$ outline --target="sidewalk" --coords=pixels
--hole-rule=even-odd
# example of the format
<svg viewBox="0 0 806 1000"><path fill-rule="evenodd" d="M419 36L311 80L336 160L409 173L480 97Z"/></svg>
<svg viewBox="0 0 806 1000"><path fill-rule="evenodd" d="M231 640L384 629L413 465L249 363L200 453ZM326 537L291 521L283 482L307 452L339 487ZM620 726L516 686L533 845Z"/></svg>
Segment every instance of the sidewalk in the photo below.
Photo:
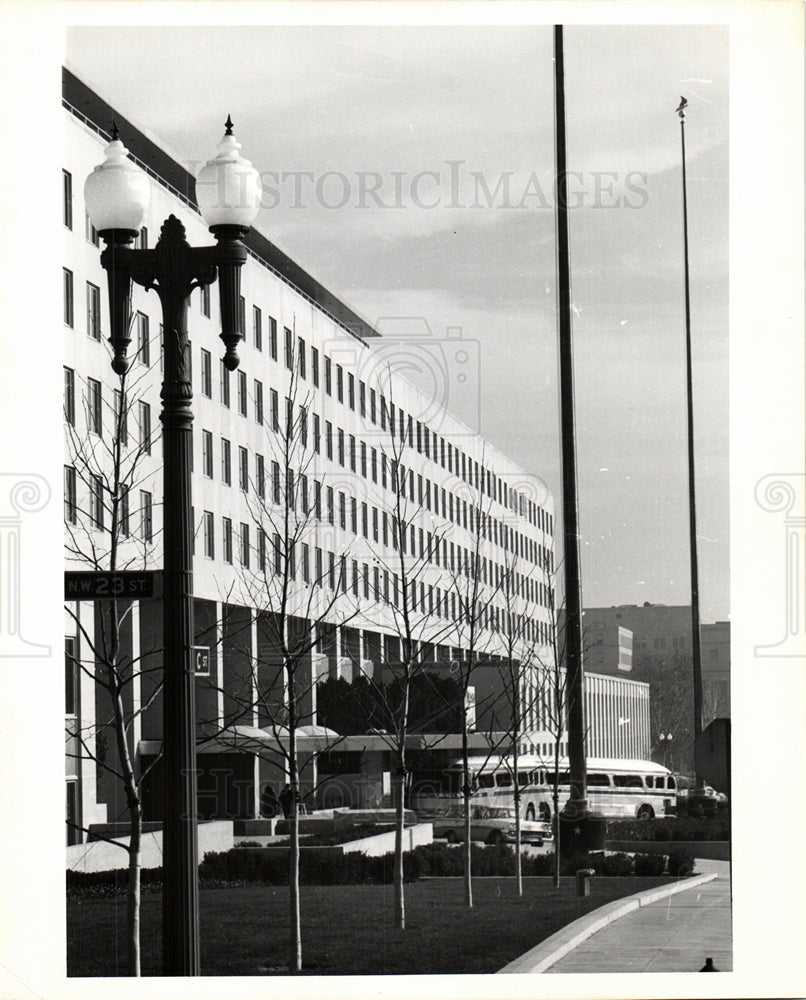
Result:
<svg viewBox="0 0 806 1000"><path fill-rule="evenodd" d="M566 954L551 962L551 938L517 961L517 972L527 973L537 971L552 973L698 972L705 963L706 957L711 957L718 971L732 971L730 862L698 859L695 870L701 875L716 874L716 878L637 908L614 920L582 941ZM592 925L596 920L595 913L589 915Z"/></svg>

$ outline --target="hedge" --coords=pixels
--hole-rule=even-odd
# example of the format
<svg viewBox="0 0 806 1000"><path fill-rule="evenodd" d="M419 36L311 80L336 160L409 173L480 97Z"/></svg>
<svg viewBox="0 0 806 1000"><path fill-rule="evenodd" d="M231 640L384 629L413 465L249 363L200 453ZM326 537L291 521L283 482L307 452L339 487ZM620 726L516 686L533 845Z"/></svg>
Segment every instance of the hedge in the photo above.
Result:
<svg viewBox="0 0 806 1000"><path fill-rule="evenodd" d="M730 816L718 816L710 818L670 817L642 820L612 821L607 824L607 839L618 841L701 841L730 840Z"/></svg>
<svg viewBox="0 0 806 1000"><path fill-rule="evenodd" d="M287 885L289 878L288 857L275 852L234 848L228 852L207 853L199 868L200 883L204 888L233 887L256 884ZM369 857L359 852L346 854L305 852L300 857L300 883L310 885L389 884L393 881L394 855L390 853L379 857ZM572 876L580 868L592 868L599 876L663 875L668 865L665 855L593 854L561 859L561 876ZM404 880L411 883L422 877L462 876L463 872L463 850L443 844L435 843L418 847L403 856ZM126 893L127 871L122 869L95 873L67 872L67 896L73 900L122 896ZM471 849L471 869L474 876L512 876L515 872L515 852L509 845L483 846L472 844ZM554 853L534 855L522 855L522 874L527 877L553 875ZM667 874L678 877L691 875L695 861L689 851L680 849L670 853ZM141 875L143 893L161 891L162 869L143 869Z"/></svg>

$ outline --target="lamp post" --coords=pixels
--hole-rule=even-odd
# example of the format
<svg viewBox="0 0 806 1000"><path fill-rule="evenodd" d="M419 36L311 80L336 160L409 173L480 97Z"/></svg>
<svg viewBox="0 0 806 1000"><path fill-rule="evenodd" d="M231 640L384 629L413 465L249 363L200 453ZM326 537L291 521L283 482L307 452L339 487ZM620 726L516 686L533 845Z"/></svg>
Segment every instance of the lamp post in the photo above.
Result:
<svg viewBox="0 0 806 1000"><path fill-rule="evenodd" d="M665 733L661 732L658 737L663 753L663 761L664 767L668 767L668 757L671 750L671 744L674 738L674 734L670 732Z"/></svg>
<svg viewBox="0 0 806 1000"><path fill-rule="evenodd" d="M172 215L163 223L159 240L153 250L130 247L142 225L151 198L148 177L131 160L114 127L112 141L105 150L106 158L87 178L84 191L88 216L106 245L100 260L108 275L113 370L120 375L128 371L132 281L159 294L164 328L164 376L162 385L164 550L163 615L164 668L163 673L163 975L190 976L199 974L197 850L197 800L195 758L195 675L191 648L194 641L192 559L192 498L191 494L192 396L187 318L191 290L219 280L224 366L233 371L238 365L237 345L242 336L239 306L240 272L247 255L243 240L259 210L261 188L258 173L241 155L229 118L216 156L204 166L197 177L197 197L203 216L217 242L212 246L190 248L181 222Z"/></svg>

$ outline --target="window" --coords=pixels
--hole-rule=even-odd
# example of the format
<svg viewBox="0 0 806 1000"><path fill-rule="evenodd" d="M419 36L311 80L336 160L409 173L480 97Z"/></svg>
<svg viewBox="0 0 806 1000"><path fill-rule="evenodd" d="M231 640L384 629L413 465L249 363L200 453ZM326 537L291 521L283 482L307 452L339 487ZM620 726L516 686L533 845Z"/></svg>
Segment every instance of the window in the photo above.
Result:
<svg viewBox="0 0 806 1000"><path fill-rule="evenodd" d="M305 543L302 543L301 553L302 573L303 580L306 584L310 583L310 554L309 545Z"/></svg>
<svg viewBox="0 0 806 1000"><path fill-rule="evenodd" d="M332 526L335 522L334 507L334 489L328 486L326 491L327 503L327 520Z"/></svg>
<svg viewBox="0 0 806 1000"><path fill-rule="evenodd" d="M306 379L306 347L305 342L302 338L298 338L298 373L300 378L304 380Z"/></svg>
<svg viewBox="0 0 806 1000"><path fill-rule="evenodd" d="M99 287L87 281L87 333L90 338L96 341L101 341L101 304L100 291Z"/></svg>
<svg viewBox="0 0 806 1000"><path fill-rule="evenodd" d="M319 387L320 383L319 370L319 354L318 349L311 347L311 359L312 379L315 386Z"/></svg>
<svg viewBox="0 0 806 1000"><path fill-rule="evenodd" d="M279 575L282 571L282 550L280 537L278 533L275 533L273 537L274 561L274 572Z"/></svg>
<svg viewBox="0 0 806 1000"><path fill-rule="evenodd" d="M73 226L73 205L72 182L72 174L66 170L63 170L63 223L66 228L72 230Z"/></svg>
<svg viewBox="0 0 806 1000"><path fill-rule="evenodd" d="M325 430L326 452L327 459L333 459L333 444L332 425L329 421L325 421Z"/></svg>
<svg viewBox="0 0 806 1000"><path fill-rule="evenodd" d="M232 564L233 560L233 551L232 546L233 542L232 535L232 522L230 518L224 516L223 521L223 554L225 562Z"/></svg>
<svg viewBox="0 0 806 1000"><path fill-rule="evenodd" d="M77 524L77 480L75 467L71 466L64 466L64 517L66 522L73 524Z"/></svg>
<svg viewBox="0 0 806 1000"><path fill-rule="evenodd" d="M308 490L308 479L306 474L301 473L299 479L301 510L304 515L309 515Z"/></svg>
<svg viewBox="0 0 806 1000"><path fill-rule="evenodd" d="M101 383L97 380L88 377L88 427L90 431L100 436L102 433L102 394Z"/></svg>
<svg viewBox="0 0 806 1000"><path fill-rule="evenodd" d="M244 296L239 296L238 305L238 319L239 323L238 330L245 338L246 327L246 323L245 319L246 315L246 304Z"/></svg>
<svg viewBox="0 0 806 1000"><path fill-rule="evenodd" d="M279 432L280 427L279 422L279 399L277 391L273 389L270 389L270 400L271 422L272 431Z"/></svg>
<svg viewBox="0 0 806 1000"><path fill-rule="evenodd" d="M356 439L354 435L349 435L349 458L351 471L356 472Z"/></svg>
<svg viewBox="0 0 806 1000"><path fill-rule="evenodd" d="M314 581L315 585L321 585L323 577L323 554L321 549L317 547L315 550L315 576Z"/></svg>
<svg viewBox="0 0 806 1000"><path fill-rule="evenodd" d="M329 551L328 554L328 584L331 590L336 590L335 567L335 558L334 553Z"/></svg>
<svg viewBox="0 0 806 1000"><path fill-rule="evenodd" d="M362 417L366 417L366 386L364 382L360 380L359 385L359 412Z"/></svg>
<svg viewBox="0 0 806 1000"><path fill-rule="evenodd" d="M286 419L285 423L286 429L286 435L289 440L292 438L294 430L293 401L290 397L286 397L285 401L286 407Z"/></svg>
<svg viewBox="0 0 806 1000"><path fill-rule="evenodd" d="M65 637L65 715L76 716L78 709L79 683L79 674L77 656L77 639L73 636Z"/></svg>
<svg viewBox="0 0 806 1000"><path fill-rule="evenodd" d="M308 426L307 411L304 406L300 406L299 411L299 434L301 443L303 447L307 447L308 443Z"/></svg>
<svg viewBox="0 0 806 1000"><path fill-rule="evenodd" d="M201 390L203 395L209 398L212 398L212 357L210 352L205 349L201 349Z"/></svg>
<svg viewBox="0 0 806 1000"><path fill-rule="evenodd" d="M211 299L210 292L210 285L203 285L200 289L200 304L202 313L204 316L209 318L211 313L210 300Z"/></svg>
<svg viewBox="0 0 806 1000"><path fill-rule="evenodd" d="M269 328L270 354L272 359L276 361L278 359L277 326L277 321L273 317L269 317Z"/></svg>
<svg viewBox="0 0 806 1000"><path fill-rule="evenodd" d="M248 469L248 452L245 447L241 446L239 448L239 484L241 491L248 492L248 482L249 478Z"/></svg>
<svg viewBox="0 0 806 1000"><path fill-rule="evenodd" d="M344 387L343 370L342 366L336 364L336 373L337 395L338 402L343 403Z"/></svg>
<svg viewBox="0 0 806 1000"><path fill-rule="evenodd" d="M279 504L281 501L280 470L278 462L272 460L272 488L273 502Z"/></svg>
<svg viewBox="0 0 806 1000"><path fill-rule="evenodd" d="M145 454L151 454L151 407L147 402L140 401L138 405L139 441L140 446Z"/></svg>
<svg viewBox="0 0 806 1000"><path fill-rule="evenodd" d="M202 429L202 470L205 477L213 479L213 437L212 432Z"/></svg>
<svg viewBox="0 0 806 1000"><path fill-rule="evenodd" d="M320 439L320 420L319 415L314 413L313 416L313 448L316 453L320 453L321 446Z"/></svg>
<svg viewBox="0 0 806 1000"><path fill-rule="evenodd" d="M125 537L128 537L130 533L129 518L130 509L129 498L129 485L121 485L120 501L119 508L119 522L121 534Z"/></svg>
<svg viewBox="0 0 806 1000"><path fill-rule="evenodd" d="M249 558L249 525L245 523L240 523L240 561L242 566L249 568L250 559Z"/></svg>
<svg viewBox="0 0 806 1000"><path fill-rule="evenodd" d="M263 386L262 382L256 379L254 382L254 401L255 421L259 424L263 424Z"/></svg>
<svg viewBox="0 0 806 1000"><path fill-rule="evenodd" d="M340 428L338 428L338 461L341 466L345 466L345 440L344 431Z"/></svg>
<svg viewBox="0 0 806 1000"><path fill-rule="evenodd" d="M88 214L85 211L85 237L88 242L97 247L100 245L100 241L98 232L92 224Z"/></svg>
<svg viewBox="0 0 806 1000"><path fill-rule="evenodd" d="M331 360L328 356L324 356L325 390L328 395L332 395L332 383L331 364Z"/></svg>
<svg viewBox="0 0 806 1000"><path fill-rule="evenodd" d="M74 370L68 367L64 366L64 393L63 398L64 418L69 425L75 426L75 375Z"/></svg>
<svg viewBox="0 0 806 1000"><path fill-rule="evenodd" d="M348 405L351 410L355 410L355 381L353 373L348 373Z"/></svg>
<svg viewBox="0 0 806 1000"><path fill-rule="evenodd" d="M293 342L293 335L292 330L288 328L284 328L285 342L285 365L288 370L293 370L294 359Z"/></svg>
<svg viewBox="0 0 806 1000"><path fill-rule="evenodd" d="M322 515L321 508L321 482L317 480L314 480L314 515L317 520L321 520Z"/></svg>
<svg viewBox="0 0 806 1000"><path fill-rule="evenodd" d="M114 392L114 434L124 446L128 444L128 407L125 396L121 391L116 389Z"/></svg>
<svg viewBox="0 0 806 1000"><path fill-rule="evenodd" d="M222 482L227 486L231 485L231 445L229 440L222 438L221 443L222 477Z"/></svg>
<svg viewBox="0 0 806 1000"><path fill-rule="evenodd" d="M265 498L265 463L264 456L260 454L256 454L255 458L256 464L256 487L257 493L260 498Z"/></svg>
<svg viewBox="0 0 806 1000"><path fill-rule="evenodd" d="M148 543L153 542L153 498L151 493L147 491L140 491L141 521L141 532L143 540Z"/></svg>
<svg viewBox="0 0 806 1000"><path fill-rule="evenodd" d="M229 379L230 373L221 360L220 365L220 402L226 407L230 408L230 383Z"/></svg>
<svg viewBox="0 0 806 1000"><path fill-rule="evenodd" d="M150 365L149 319L149 317L138 311L136 315L137 345L137 356L139 361L146 366Z"/></svg>
<svg viewBox="0 0 806 1000"><path fill-rule="evenodd" d="M212 512L204 511L203 518L204 548L204 553L207 558L213 559L215 555L214 538L214 516Z"/></svg>
<svg viewBox="0 0 806 1000"><path fill-rule="evenodd" d="M63 312L64 322L69 328L74 328L74 297L73 272L67 268L63 268Z"/></svg>
<svg viewBox="0 0 806 1000"><path fill-rule="evenodd" d="M344 492L339 491L339 526L346 531L346 497Z"/></svg>
<svg viewBox="0 0 806 1000"><path fill-rule="evenodd" d="M247 376L244 371L240 370L238 372L238 408L239 414L245 417L247 416Z"/></svg>
<svg viewBox="0 0 806 1000"><path fill-rule="evenodd" d="M357 516L358 504L357 500L354 496L351 500L351 527L352 533L357 535L358 531L357 522Z"/></svg>
<svg viewBox="0 0 806 1000"><path fill-rule="evenodd" d="M262 528L258 528L258 569L264 574L266 570L266 552L267 538L266 533Z"/></svg>
<svg viewBox="0 0 806 1000"><path fill-rule="evenodd" d="M253 306L253 336L255 349L262 352L262 316L261 309L257 306Z"/></svg>

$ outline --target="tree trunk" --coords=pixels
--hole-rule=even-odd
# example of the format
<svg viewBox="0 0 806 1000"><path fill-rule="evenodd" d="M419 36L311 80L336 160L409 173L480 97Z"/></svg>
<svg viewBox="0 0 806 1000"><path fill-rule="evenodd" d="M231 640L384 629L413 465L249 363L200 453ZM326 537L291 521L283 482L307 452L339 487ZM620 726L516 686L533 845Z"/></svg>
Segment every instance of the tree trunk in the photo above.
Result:
<svg viewBox="0 0 806 1000"><path fill-rule="evenodd" d="M301 914L299 884L299 869L300 855L299 832L298 785L296 774L294 774L290 783L292 792L291 807L290 852L289 890L291 926L290 971L299 973L302 967Z"/></svg>
<svg viewBox="0 0 806 1000"><path fill-rule="evenodd" d="M560 828L559 805L559 794L556 784L553 791L553 806L554 844L555 850L554 865L553 886L555 889L560 887Z"/></svg>
<svg viewBox="0 0 806 1000"><path fill-rule="evenodd" d="M395 846L394 869L394 924L396 929L405 929L405 909L403 865L405 803L405 772L403 766L400 766L395 777L396 798L395 803Z"/></svg>
<svg viewBox="0 0 806 1000"><path fill-rule="evenodd" d="M463 779L463 825L464 829L463 846L463 861L465 905L469 908L473 908L472 873L471 815L471 785L469 771L467 721L466 706L463 710L463 726L462 737L463 767L462 771ZM466 685L465 687L465 706L466 704Z"/></svg>
<svg viewBox="0 0 806 1000"><path fill-rule="evenodd" d="M129 957L129 975L138 978L141 974L140 939L141 866L142 811L139 797L130 806L130 833L127 902L127 930Z"/></svg>

